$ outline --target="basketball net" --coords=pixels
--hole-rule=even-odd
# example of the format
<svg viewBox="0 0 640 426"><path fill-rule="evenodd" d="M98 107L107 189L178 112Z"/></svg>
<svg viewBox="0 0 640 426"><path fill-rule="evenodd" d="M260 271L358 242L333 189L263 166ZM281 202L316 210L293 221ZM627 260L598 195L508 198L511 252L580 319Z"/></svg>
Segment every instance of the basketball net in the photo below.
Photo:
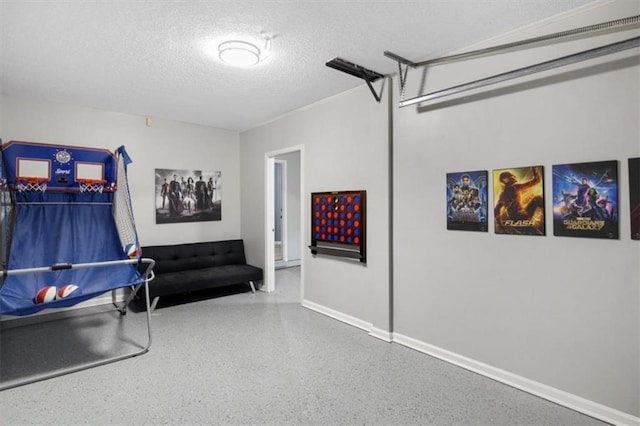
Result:
<svg viewBox="0 0 640 426"><path fill-rule="evenodd" d="M80 192L89 192L102 193L104 189L104 184L107 182L103 180L99 180L81 179L83 180L78 180Z"/></svg>
<svg viewBox="0 0 640 426"><path fill-rule="evenodd" d="M117 151L117 176L116 191L114 192L113 207L113 212L122 248L132 244L139 248L140 247L132 209L127 173L127 161L131 161L122 146ZM137 250L137 257L141 258L141 250Z"/></svg>
<svg viewBox="0 0 640 426"><path fill-rule="evenodd" d="M21 178L18 183L17 188L20 191L38 191L42 192L46 191L47 187L47 181L45 180L39 179Z"/></svg>

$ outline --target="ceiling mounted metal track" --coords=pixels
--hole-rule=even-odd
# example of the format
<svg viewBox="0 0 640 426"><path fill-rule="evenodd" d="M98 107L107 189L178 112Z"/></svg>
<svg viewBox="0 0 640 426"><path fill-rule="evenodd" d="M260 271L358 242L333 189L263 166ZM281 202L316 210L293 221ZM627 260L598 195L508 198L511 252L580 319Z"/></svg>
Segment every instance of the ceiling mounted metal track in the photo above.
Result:
<svg viewBox="0 0 640 426"><path fill-rule="evenodd" d="M541 72L587 60L622 51L640 46L640 37L635 37L630 39L577 53L527 67L522 68L490 77L463 84L427 94L410 99L400 101L399 106L403 107L429 101L436 99L479 88L509 80L522 77Z"/></svg>
<svg viewBox="0 0 640 426"><path fill-rule="evenodd" d="M408 67L414 68L461 60L506 51L525 46L550 41L559 41L570 37L588 34L600 31L640 24L640 15L629 17L555 33L505 44L424 61L420 62L414 62L388 51L383 52L385 56L398 62L399 72L400 98L400 107L411 105L432 100L443 97L521 77L610 54L640 46L640 37L631 38L623 41L596 48L537 64L474 81L459 85L406 100L404 100Z"/></svg>

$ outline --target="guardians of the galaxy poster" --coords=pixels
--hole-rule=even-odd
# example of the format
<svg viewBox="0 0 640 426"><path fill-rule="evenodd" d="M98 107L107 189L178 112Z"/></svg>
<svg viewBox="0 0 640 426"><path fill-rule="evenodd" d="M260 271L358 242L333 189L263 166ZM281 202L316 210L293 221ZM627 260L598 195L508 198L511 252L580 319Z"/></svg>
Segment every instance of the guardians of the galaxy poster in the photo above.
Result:
<svg viewBox="0 0 640 426"><path fill-rule="evenodd" d="M631 239L636 240L640 240L640 157L638 158L632 158L628 160L629 164L629 186L630 190L631 228Z"/></svg>
<svg viewBox="0 0 640 426"><path fill-rule="evenodd" d="M494 229L496 234L534 235L545 236L544 187L543 182L544 178L543 171L543 166L524 167L493 170L494 203Z"/></svg>
<svg viewBox="0 0 640 426"><path fill-rule="evenodd" d="M461 230L487 232L488 229L487 220L488 199L487 194L488 190L487 185L487 171L473 171L467 172L447 173L446 177L447 181L446 196L447 194L447 229L452 230Z"/></svg>
<svg viewBox="0 0 640 426"><path fill-rule="evenodd" d="M618 218L618 169L617 160L596 162L553 165L553 211L554 235L562 236L615 239L619 239Z"/></svg>

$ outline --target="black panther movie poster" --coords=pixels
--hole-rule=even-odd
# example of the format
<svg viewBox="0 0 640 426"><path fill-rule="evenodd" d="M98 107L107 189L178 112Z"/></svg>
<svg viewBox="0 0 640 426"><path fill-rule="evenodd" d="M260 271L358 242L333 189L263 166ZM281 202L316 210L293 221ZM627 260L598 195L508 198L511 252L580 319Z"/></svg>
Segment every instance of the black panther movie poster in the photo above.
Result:
<svg viewBox="0 0 640 426"><path fill-rule="evenodd" d="M618 214L618 165L616 160L608 161L553 165L553 212L554 236L564 236L613 239L619 239Z"/></svg>
<svg viewBox="0 0 640 426"><path fill-rule="evenodd" d="M447 229L452 230L458 230L488 232L487 219L488 199L487 194L488 190L487 185L487 171L473 171L471 172L465 172L447 173L446 177L447 181L446 193L447 199Z"/></svg>

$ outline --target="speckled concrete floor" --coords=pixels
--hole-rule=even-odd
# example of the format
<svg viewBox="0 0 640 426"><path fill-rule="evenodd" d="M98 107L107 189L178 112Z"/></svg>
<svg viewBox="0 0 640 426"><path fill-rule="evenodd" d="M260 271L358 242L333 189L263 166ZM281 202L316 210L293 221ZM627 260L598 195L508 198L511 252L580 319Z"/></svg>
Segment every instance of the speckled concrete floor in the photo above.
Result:
<svg viewBox="0 0 640 426"><path fill-rule="evenodd" d="M359 330L300 306L299 268L277 270L277 291L273 293L240 293L186 303L182 300L165 301L153 315L154 342L149 354L85 371L4 391L0 395L0 423L4 425L23 424L286 424L481 425L588 425L603 424L593 419L396 344L385 343ZM131 312L122 320L111 318L111 311L74 319L72 332L66 320L45 324L3 328L2 333L0 372L10 378L20 377L31 363L43 362L42 370L57 365L56 357L70 363L84 357L95 358L106 354L114 338L118 340L118 347L132 345L142 337L143 314ZM43 354L28 361L34 342L39 342ZM65 328L74 338L54 336ZM84 347L66 356L64 349Z"/></svg>

